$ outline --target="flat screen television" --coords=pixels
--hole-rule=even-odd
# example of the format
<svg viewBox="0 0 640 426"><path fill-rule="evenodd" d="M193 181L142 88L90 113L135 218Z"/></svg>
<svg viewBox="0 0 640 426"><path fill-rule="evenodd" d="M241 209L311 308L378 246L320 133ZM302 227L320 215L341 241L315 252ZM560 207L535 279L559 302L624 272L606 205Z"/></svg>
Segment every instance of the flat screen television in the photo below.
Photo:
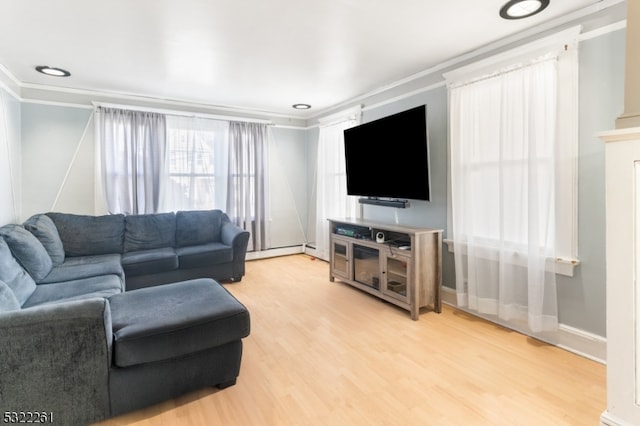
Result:
<svg viewBox="0 0 640 426"><path fill-rule="evenodd" d="M347 192L349 195L366 197L373 199L379 198L403 200L408 199L429 201L431 194L430 187L429 158L426 105L407 110L344 130L344 141L346 165Z"/></svg>

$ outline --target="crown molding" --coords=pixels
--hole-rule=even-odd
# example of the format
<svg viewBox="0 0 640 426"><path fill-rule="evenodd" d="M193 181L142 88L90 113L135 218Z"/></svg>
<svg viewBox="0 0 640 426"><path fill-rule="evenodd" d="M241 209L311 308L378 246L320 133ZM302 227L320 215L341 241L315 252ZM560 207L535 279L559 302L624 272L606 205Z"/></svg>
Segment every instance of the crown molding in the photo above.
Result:
<svg viewBox="0 0 640 426"><path fill-rule="evenodd" d="M433 77L437 78L439 82L433 82L428 86L432 88L440 87L438 83L443 80L442 73L460 67L467 63L478 60L484 57L518 43L525 43L534 37L547 34L555 29L561 31L563 26L568 26L576 21L593 15L620 4L624 4L625 0L604 0L529 29L507 37L441 63L409 76L319 111L307 118L311 120L316 120L323 116L348 107L355 104L363 104L363 111L373 107L365 104L365 100L393 91L418 80ZM580 35L579 41L600 36L626 27L626 20L622 20L612 24L608 24ZM412 96L425 90L416 90L405 96L401 95L395 97L396 100ZM390 103L385 101L378 101L379 105Z"/></svg>
<svg viewBox="0 0 640 426"><path fill-rule="evenodd" d="M440 86L443 72L450 70L516 43L522 42L560 27L621 4L626 0L604 0L545 23L502 39L386 85L326 108L303 115L291 115L243 108L238 106L205 104L191 101L96 90L65 88L21 82L4 66L0 63L0 87L17 99L23 102L80 107L91 106L92 101L139 104L160 107L166 106L184 109L190 112L198 112L227 115L241 116L260 119L271 119L278 127L313 128L319 118L361 103L364 110L392 102L391 100L379 100L367 106L364 101L391 93L391 99L397 101ZM625 28L626 20L604 26L580 35L580 41L595 37ZM427 84L424 88L393 96L393 91L420 80L432 77L438 79ZM39 91L69 95L69 101L54 99L40 99L34 96L29 96L29 91Z"/></svg>

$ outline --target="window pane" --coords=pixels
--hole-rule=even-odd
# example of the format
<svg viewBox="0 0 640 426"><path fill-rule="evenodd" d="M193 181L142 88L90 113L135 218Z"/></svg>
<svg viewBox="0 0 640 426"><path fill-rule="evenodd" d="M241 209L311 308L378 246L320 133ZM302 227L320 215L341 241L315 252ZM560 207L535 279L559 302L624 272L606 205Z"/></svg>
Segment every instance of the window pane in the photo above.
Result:
<svg viewBox="0 0 640 426"><path fill-rule="evenodd" d="M189 117L170 117L167 121L167 181L164 193L164 210L191 210L200 209L225 208L226 192L228 152L228 123L224 121Z"/></svg>

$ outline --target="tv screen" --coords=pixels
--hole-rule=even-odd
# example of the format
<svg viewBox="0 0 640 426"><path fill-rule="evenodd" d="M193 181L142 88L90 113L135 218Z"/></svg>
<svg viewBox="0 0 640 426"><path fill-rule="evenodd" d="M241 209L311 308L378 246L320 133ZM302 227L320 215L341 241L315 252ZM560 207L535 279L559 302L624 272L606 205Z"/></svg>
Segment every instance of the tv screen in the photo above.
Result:
<svg viewBox="0 0 640 426"><path fill-rule="evenodd" d="M346 165L347 191L349 195L378 198L430 200L430 184L426 105L424 105L348 129L344 131L344 141Z"/></svg>

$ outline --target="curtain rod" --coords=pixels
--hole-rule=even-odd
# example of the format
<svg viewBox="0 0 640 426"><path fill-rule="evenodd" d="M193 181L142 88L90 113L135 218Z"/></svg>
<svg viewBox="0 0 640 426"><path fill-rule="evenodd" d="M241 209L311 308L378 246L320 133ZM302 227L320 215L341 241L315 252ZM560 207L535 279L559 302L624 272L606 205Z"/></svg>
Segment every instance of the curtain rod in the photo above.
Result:
<svg viewBox="0 0 640 426"><path fill-rule="evenodd" d="M199 118L232 121L237 121L267 124L273 124L272 120L258 119L245 117L233 116L183 111L159 108L145 107L130 105L97 102L91 102L96 110L98 107L122 109L135 111L159 113L161 114L185 117Z"/></svg>
<svg viewBox="0 0 640 426"><path fill-rule="evenodd" d="M578 48L578 40L582 27L578 25L562 31L503 52L463 66L453 70L443 73L448 86L466 82L496 72L494 71L505 67L509 67L518 62L529 62L531 58L543 56L550 53L554 53L558 56L569 49L573 51Z"/></svg>

